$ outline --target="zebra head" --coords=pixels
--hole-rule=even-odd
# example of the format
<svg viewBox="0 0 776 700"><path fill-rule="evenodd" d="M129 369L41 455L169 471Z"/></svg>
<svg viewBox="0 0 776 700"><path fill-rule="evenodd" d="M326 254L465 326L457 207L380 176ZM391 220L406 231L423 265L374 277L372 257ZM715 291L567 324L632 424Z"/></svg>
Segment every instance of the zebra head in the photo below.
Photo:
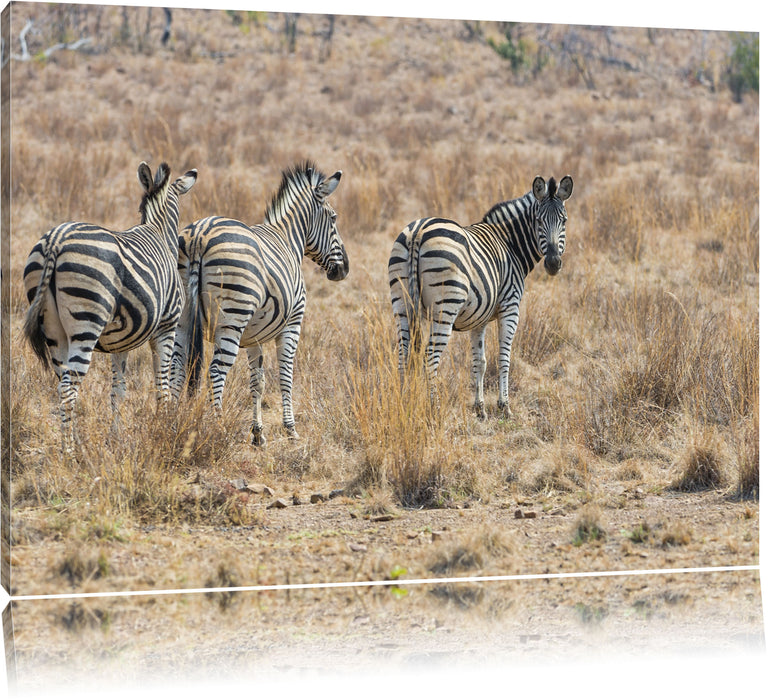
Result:
<svg viewBox="0 0 776 700"><path fill-rule="evenodd" d="M313 211L310 225L307 234L305 253L326 272L327 279L333 281L343 280L349 274L349 260L336 224L337 215L327 198L337 189L343 172L339 171L327 178L312 168L308 168L307 175L313 190Z"/></svg>
<svg viewBox="0 0 776 700"><path fill-rule="evenodd" d="M166 162L161 163L155 176L151 176L151 170L146 162L142 162L138 169L138 178L144 191L143 198L140 205L141 223L155 226L162 236L169 244L173 255L177 256L177 243L179 219L179 210L178 197L191 189L196 181L197 177L197 169L192 169L174 181L170 180L171 168Z"/></svg>
<svg viewBox="0 0 776 700"><path fill-rule="evenodd" d="M553 177L547 182L541 177L536 177L533 182L532 191L537 202L535 221L535 230L544 260L545 270L551 275L557 274L562 266L562 257L565 247L565 232L567 215L564 203L571 195L573 187L573 182L571 177L567 175L562 178L558 185Z"/></svg>

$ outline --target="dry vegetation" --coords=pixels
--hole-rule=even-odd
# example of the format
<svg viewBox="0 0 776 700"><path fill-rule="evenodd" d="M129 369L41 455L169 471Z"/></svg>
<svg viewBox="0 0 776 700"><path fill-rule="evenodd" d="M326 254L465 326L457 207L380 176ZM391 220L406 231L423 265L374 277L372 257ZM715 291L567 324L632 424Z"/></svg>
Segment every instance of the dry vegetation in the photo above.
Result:
<svg viewBox="0 0 776 700"><path fill-rule="evenodd" d="M95 32L95 8L67 16L57 6L14 4L10 35L17 38L28 16L48 30L28 35L32 61L11 61L12 131L10 315L13 355L10 379L13 593L163 588L471 575L758 563L759 414L758 213L759 111L756 93L737 103L721 80L731 38L722 33L617 28L607 39L600 30L559 26L523 31L558 46L571 34L600 57L621 46L633 69L589 59L583 72L576 53L547 51L542 69L514 73L485 40L501 33L496 24L338 16L330 43L322 36L330 21L324 16L300 16L292 53L282 14L174 11L172 39L164 49L145 36L146 9L131 9L125 35L120 8L100 8L100 29L89 51L61 50L40 58L46 46ZM311 157L327 172L343 169L342 185L332 199L352 265L348 279L331 284L306 260L309 305L295 368L298 442L282 438L275 358L269 360L265 450L249 447L250 404L247 365L242 355L228 379L222 417L213 416L203 395L157 413L148 350L133 353L120 432L109 429L110 362L98 356L84 382L76 421L81 444L77 467L61 462L55 379L20 342L23 261L40 234L63 220L86 220L121 229L136 221L140 194L134 176L139 161L169 160L175 174L196 166L200 179L182 204L181 222L217 213L256 223L287 165ZM430 411L421 375L399 388L386 263L393 239L407 222L434 213L470 223L495 202L526 193L536 174L574 177L563 271L551 280L539 267L529 276L515 345L511 383L513 419L478 421L470 407L468 338L455 337L443 361L441 411ZM436 586L389 603L503 610L496 593ZM116 617L74 611L46 616L54 628L92 624L109 631ZM486 407L496 416L496 338L490 329ZM595 602L572 594L563 602L570 615L596 616ZM223 594L200 603L229 611L239 599ZM267 485L275 496L244 489L241 482ZM152 37L161 34L161 10L151 17ZM310 494L342 493L311 506ZM751 576L743 591L760 596ZM278 496L289 508L266 508ZM700 75L718 77L713 91Z"/></svg>

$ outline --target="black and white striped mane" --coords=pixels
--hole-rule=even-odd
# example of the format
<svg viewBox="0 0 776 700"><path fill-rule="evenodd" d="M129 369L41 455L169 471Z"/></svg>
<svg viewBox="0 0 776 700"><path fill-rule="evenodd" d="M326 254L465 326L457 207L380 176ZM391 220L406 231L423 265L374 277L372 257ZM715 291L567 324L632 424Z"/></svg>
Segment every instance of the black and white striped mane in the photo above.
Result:
<svg viewBox="0 0 776 700"><path fill-rule="evenodd" d="M307 188L315 189L319 183L326 178L314 162L307 160L283 171L281 184L272 199L265 212L265 221L275 223L284 216L290 206L298 197L300 191Z"/></svg>
<svg viewBox="0 0 776 700"><path fill-rule="evenodd" d="M527 204L532 194L530 192L525 195L515 199L503 201L492 206L481 219L483 223L491 223L506 220L511 220L515 218L515 210L509 206L519 203L523 203ZM557 192L557 183L554 177L551 177L547 184L547 197L552 198L556 196ZM522 207L518 207L518 211L522 211Z"/></svg>

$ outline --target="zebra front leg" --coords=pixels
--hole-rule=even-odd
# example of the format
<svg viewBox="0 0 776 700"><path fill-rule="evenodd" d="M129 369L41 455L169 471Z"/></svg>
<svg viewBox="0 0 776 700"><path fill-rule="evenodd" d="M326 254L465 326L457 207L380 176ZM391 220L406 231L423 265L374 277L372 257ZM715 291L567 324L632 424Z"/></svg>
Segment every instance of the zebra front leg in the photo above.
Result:
<svg viewBox="0 0 776 700"><path fill-rule="evenodd" d="M111 403L112 418L111 430L115 432L119 431L121 427L121 423L120 406L126 394L126 381L124 376L126 369L127 351L120 353L116 353L111 356L112 366L112 384L110 397Z"/></svg>
<svg viewBox="0 0 776 700"><path fill-rule="evenodd" d="M295 426L292 398L293 374L294 361L300 333L300 325L288 325L276 339L276 346L279 369L279 381L282 399L283 415L283 426L289 439L299 439Z"/></svg>
<svg viewBox="0 0 776 700"><path fill-rule="evenodd" d="M484 407L484 378L487 365L485 353L485 334L487 326L483 325L481 328L471 331L470 337L472 354L472 370L475 394L474 407L477 416L480 420L484 420L488 417Z"/></svg>
<svg viewBox="0 0 776 700"><path fill-rule="evenodd" d="M499 341L499 392L497 405L505 419L511 418L512 414L509 404L509 376L511 356L511 349L519 318L519 308L501 314L498 321Z"/></svg>
<svg viewBox="0 0 776 700"><path fill-rule="evenodd" d="M251 429L251 441L253 445L261 447L266 446L267 440L263 433L263 427L261 403L266 384L264 375L262 346L251 346L246 349L250 371L250 389L253 401L253 423Z"/></svg>

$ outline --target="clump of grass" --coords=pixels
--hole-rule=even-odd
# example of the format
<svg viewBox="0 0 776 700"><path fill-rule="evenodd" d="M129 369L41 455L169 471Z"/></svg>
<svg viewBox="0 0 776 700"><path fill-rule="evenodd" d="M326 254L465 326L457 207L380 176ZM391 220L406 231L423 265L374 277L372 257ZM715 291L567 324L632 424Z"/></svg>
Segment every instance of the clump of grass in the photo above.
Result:
<svg viewBox="0 0 776 700"><path fill-rule="evenodd" d="M572 531L572 543L576 546L580 546L585 543L590 542L604 540L607 534L605 528L600 524L601 514L600 509L592 505L586 505L581 510L578 516Z"/></svg>
<svg viewBox="0 0 776 700"><path fill-rule="evenodd" d="M693 492L720 488L724 482L724 469L719 447L711 441L702 444L696 443L689 446L680 460L681 474L671 485L671 489L683 492Z"/></svg>
<svg viewBox="0 0 776 700"><path fill-rule="evenodd" d="M649 525L645 520L634 527L634 528L628 531L624 529L623 533L630 541L638 544L647 542L650 536L651 530Z"/></svg>
<svg viewBox="0 0 776 700"><path fill-rule="evenodd" d="M758 499L760 487L759 472L760 457L759 452L759 415L756 411L754 420L745 422L740 431L735 433L734 446L737 468L737 481L735 489L735 497L745 499Z"/></svg>
<svg viewBox="0 0 776 700"><path fill-rule="evenodd" d="M513 552L514 544L503 532L481 529L456 542L444 543L436 549L429 570L440 576L450 576L482 569L491 559L503 557Z"/></svg>
<svg viewBox="0 0 776 700"><path fill-rule="evenodd" d="M665 548L672 546L684 546L689 544L692 540L692 532L690 528L681 523L672 523L667 526L665 531L661 537L661 545Z"/></svg>
<svg viewBox="0 0 776 700"><path fill-rule="evenodd" d="M573 492L581 489L587 490L589 486L591 466L589 455L585 449L572 444L561 444L552 446L546 450L545 455L541 460L538 472L534 474L528 485L532 491L548 495L558 492Z"/></svg>
<svg viewBox="0 0 776 700"><path fill-rule="evenodd" d="M205 588L222 588L227 590L218 591L216 592L210 591L205 595L208 599L213 600L217 603L221 611L226 611L236 603L238 591L228 589L242 586L241 581L242 577L233 563L222 562L219 565L215 575L207 579L205 583Z"/></svg>
<svg viewBox="0 0 776 700"><path fill-rule="evenodd" d="M428 382L420 362L411 362L402 381L399 376L393 319L372 306L363 316L364 324L348 359L351 363L346 372L352 415L364 454L361 468L350 487L381 488L387 483L402 506L409 507L426 506L437 507L448 504L458 495L470 495L476 491L477 479L474 470L467 468L466 443L462 439L452 440L451 433L457 430L456 418L460 407L453 403L443 383L439 381L436 401L430 399Z"/></svg>
<svg viewBox="0 0 776 700"><path fill-rule="evenodd" d="M92 629L99 628L104 632L108 630L112 621L112 615L110 611L87 603L79 600L71 603L68 607L66 612L59 617L62 624L68 631L80 633L87 629Z"/></svg>
<svg viewBox="0 0 776 700"><path fill-rule="evenodd" d="M110 568L106 555L101 551L96 557L88 556L81 548L71 548L65 555L63 560L56 567L57 573L68 580L71 586L78 586L87 581L103 578L109 575Z"/></svg>
<svg viewBox="0 0 776 700"><path fill-rule="evenodd" d="M604 606L593 606L581 603L574 604L574 609L583 625L599 626L608 615L608 609Z"/></svg>

